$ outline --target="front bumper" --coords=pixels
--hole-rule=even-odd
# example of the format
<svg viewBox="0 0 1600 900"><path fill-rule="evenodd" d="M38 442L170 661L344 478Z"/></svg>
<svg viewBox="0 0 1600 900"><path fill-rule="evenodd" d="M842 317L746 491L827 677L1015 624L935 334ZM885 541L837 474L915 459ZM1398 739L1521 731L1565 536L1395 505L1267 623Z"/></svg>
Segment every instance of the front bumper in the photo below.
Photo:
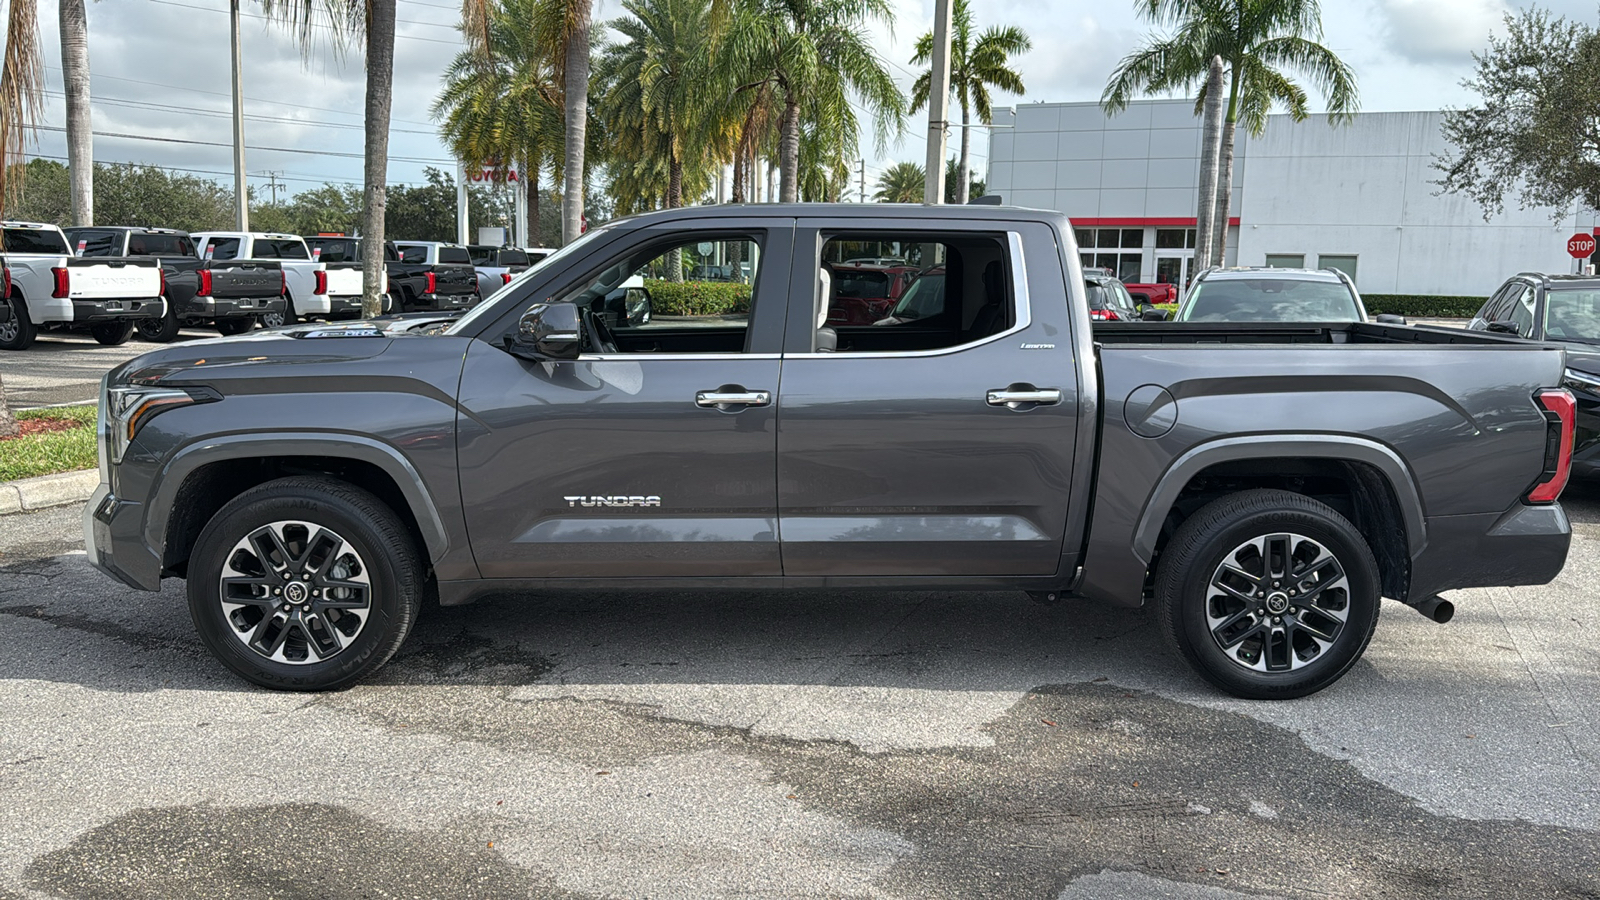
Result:
<svg viewBox="0 0 1600 900"><path fill-rule="evenodd" d="M77 323L92 323L131 318L158 318L166 315L165 299L157 297L134 299L72 299L72 322Z"/></svg>
<svg viewBox="0 0 1600 900"><path fill-rule="evenodd" d="M84 515L84 534L87 558L95 568L129 587L149 591L159 591L161 578L161 563L144 541L142 531L143 509L141 504L119 499L112 492L111 484L101 482L86 505Z"/></svg>

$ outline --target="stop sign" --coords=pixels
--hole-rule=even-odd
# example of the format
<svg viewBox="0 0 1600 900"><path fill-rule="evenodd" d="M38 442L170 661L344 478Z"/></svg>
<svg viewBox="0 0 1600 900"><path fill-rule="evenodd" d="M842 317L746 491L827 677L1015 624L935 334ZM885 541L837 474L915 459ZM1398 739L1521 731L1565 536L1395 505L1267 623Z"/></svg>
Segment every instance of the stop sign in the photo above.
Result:
<svg viewBox="0 0 1600 900"><path fill-rule="evenodd" d="M1572 257L1578 259L1585 259L1593 255L1596 249L1596 241L1593 235L1584 233L1579 233L1572 236L1567 243L1567 250Z"/></svg>

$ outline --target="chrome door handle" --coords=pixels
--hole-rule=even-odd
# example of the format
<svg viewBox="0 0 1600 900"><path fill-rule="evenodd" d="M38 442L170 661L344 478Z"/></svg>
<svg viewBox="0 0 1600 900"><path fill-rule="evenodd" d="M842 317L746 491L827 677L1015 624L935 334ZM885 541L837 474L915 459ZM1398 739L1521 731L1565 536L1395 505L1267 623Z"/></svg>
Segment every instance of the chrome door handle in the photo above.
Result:
<svg viewBox="0 0 1600 900"><path fill-rule="evenodd" d="M1063 393L1058 389L1031 390L991 390L987 392L986 402L992 406L1008 406L1014 404L1028 404L1051 405L1061 403Z"/></svg>
<svg viewBox="0 0 1600 900"><path fill-rule="evenodd" d="M760 407L769 405L771 398L770 392L764 391L726 392L722 391L698 391L695 398L696 405L705 408L715 408L735 406Z"/></svg>

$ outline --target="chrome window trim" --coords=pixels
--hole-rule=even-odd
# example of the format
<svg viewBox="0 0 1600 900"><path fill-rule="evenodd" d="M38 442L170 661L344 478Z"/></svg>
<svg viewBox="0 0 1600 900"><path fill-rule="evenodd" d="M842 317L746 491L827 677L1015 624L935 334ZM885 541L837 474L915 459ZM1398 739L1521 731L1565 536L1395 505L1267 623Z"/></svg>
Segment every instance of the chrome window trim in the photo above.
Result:
<svg viewBox="0 0 1600 900"><path fill-rule="evenodd" d="M749 353L739 352L717 353L682 353L668 354L647 352L598 355L581 355L574 361L585 362L616 361L627 361L636 362L648 360L725 360L730 359L753 360L775 360L783 358L780 353Z"/></svg>
<svg viewBox="0 0 1600 900"><path fill-rule="evenodd" d="M864 359L887 358L929 358L963 352L1013 336L1031 327L1031 307L1023 255L1023 243L1019 232L1007 231L1014 289L1013 300L1016 324L1005 331L971 342L950 347L915 351L891 351L808 353L785 354L783 359Z"/></svg>

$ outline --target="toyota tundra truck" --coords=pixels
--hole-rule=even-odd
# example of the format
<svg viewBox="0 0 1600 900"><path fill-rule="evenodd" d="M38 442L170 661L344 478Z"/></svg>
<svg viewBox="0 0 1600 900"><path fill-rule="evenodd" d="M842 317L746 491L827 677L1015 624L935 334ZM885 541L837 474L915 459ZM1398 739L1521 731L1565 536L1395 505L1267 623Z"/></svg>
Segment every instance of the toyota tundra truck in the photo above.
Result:
<svg viewBox="0 0 1600 900"><path fill-rule="evenodd" d="M276 327L304 320L354 318L360 316L362 300L362 275L359 263L338 263L315 260L304 239L296 235L268 233L211 232L192 235L200 258L207 260L244 260L277 262L283 270L285 303L282 313L270 312L262 316L262 325Z"/></svg>
<svg viewBox="0 0 1600 900"><path fill-rule="evenodd" d="M4 255L11 276L3 299L11 314L0 322L0 350L25 350L32 345L41 331L87 331L102 345L120 345L129 340L138 319L165 314L165 286L161 269L153 259L117 258L80 259L74 256L61 229L55 225L8 221L3 224Z"/></svg>
<svg viewBox="0 0 1600 900"><path fill-rule="evenodd" d="M1574 412L1561 347L1492 334L1372 323L1270 324L1091 323L1071 222L1058 213L996 207L812 205L689 208L642 215L595 228L435 336L361 323L304 326L160 348L108 372L100 396L100 484L84 515L89 560L106 574L144 591L180 576L200 639L226 667L255 684L296 691L336 688L371 674L400 647L425 600L457 605L502 590L811 589L1024 590L1045 603L1072 596L1132 607L1153 603L1164 637L1211 684L1244 698L1300 697L1334 684L1365 651L1385 597L1445 622L1455 589L1549 583L1564 566L1571 529L1558 499L1569 474ZM825 261L862 246L897 246L910 264L944 271L914 314L868 325L829 325L836 284ZM749 292L704 290L704 309L633 325L601 315L605 298L631 277L657 278L688 256L753 260Z"/></svg>
<svg viewBox="0 0 1600 900"><path fill-rule="evenodd" d="M192 238L185 232L161 228L88 226L66 229L66 235L77 257L85 258L114 257L144 257L156 259L162 268L167 303L165 314L137 320L136 329L142 339L158 343L175 341L181 327L209 326L226 336L250 331L263 317L283 317L287 282L280 264L274 261L199 259Z"/></svg>

